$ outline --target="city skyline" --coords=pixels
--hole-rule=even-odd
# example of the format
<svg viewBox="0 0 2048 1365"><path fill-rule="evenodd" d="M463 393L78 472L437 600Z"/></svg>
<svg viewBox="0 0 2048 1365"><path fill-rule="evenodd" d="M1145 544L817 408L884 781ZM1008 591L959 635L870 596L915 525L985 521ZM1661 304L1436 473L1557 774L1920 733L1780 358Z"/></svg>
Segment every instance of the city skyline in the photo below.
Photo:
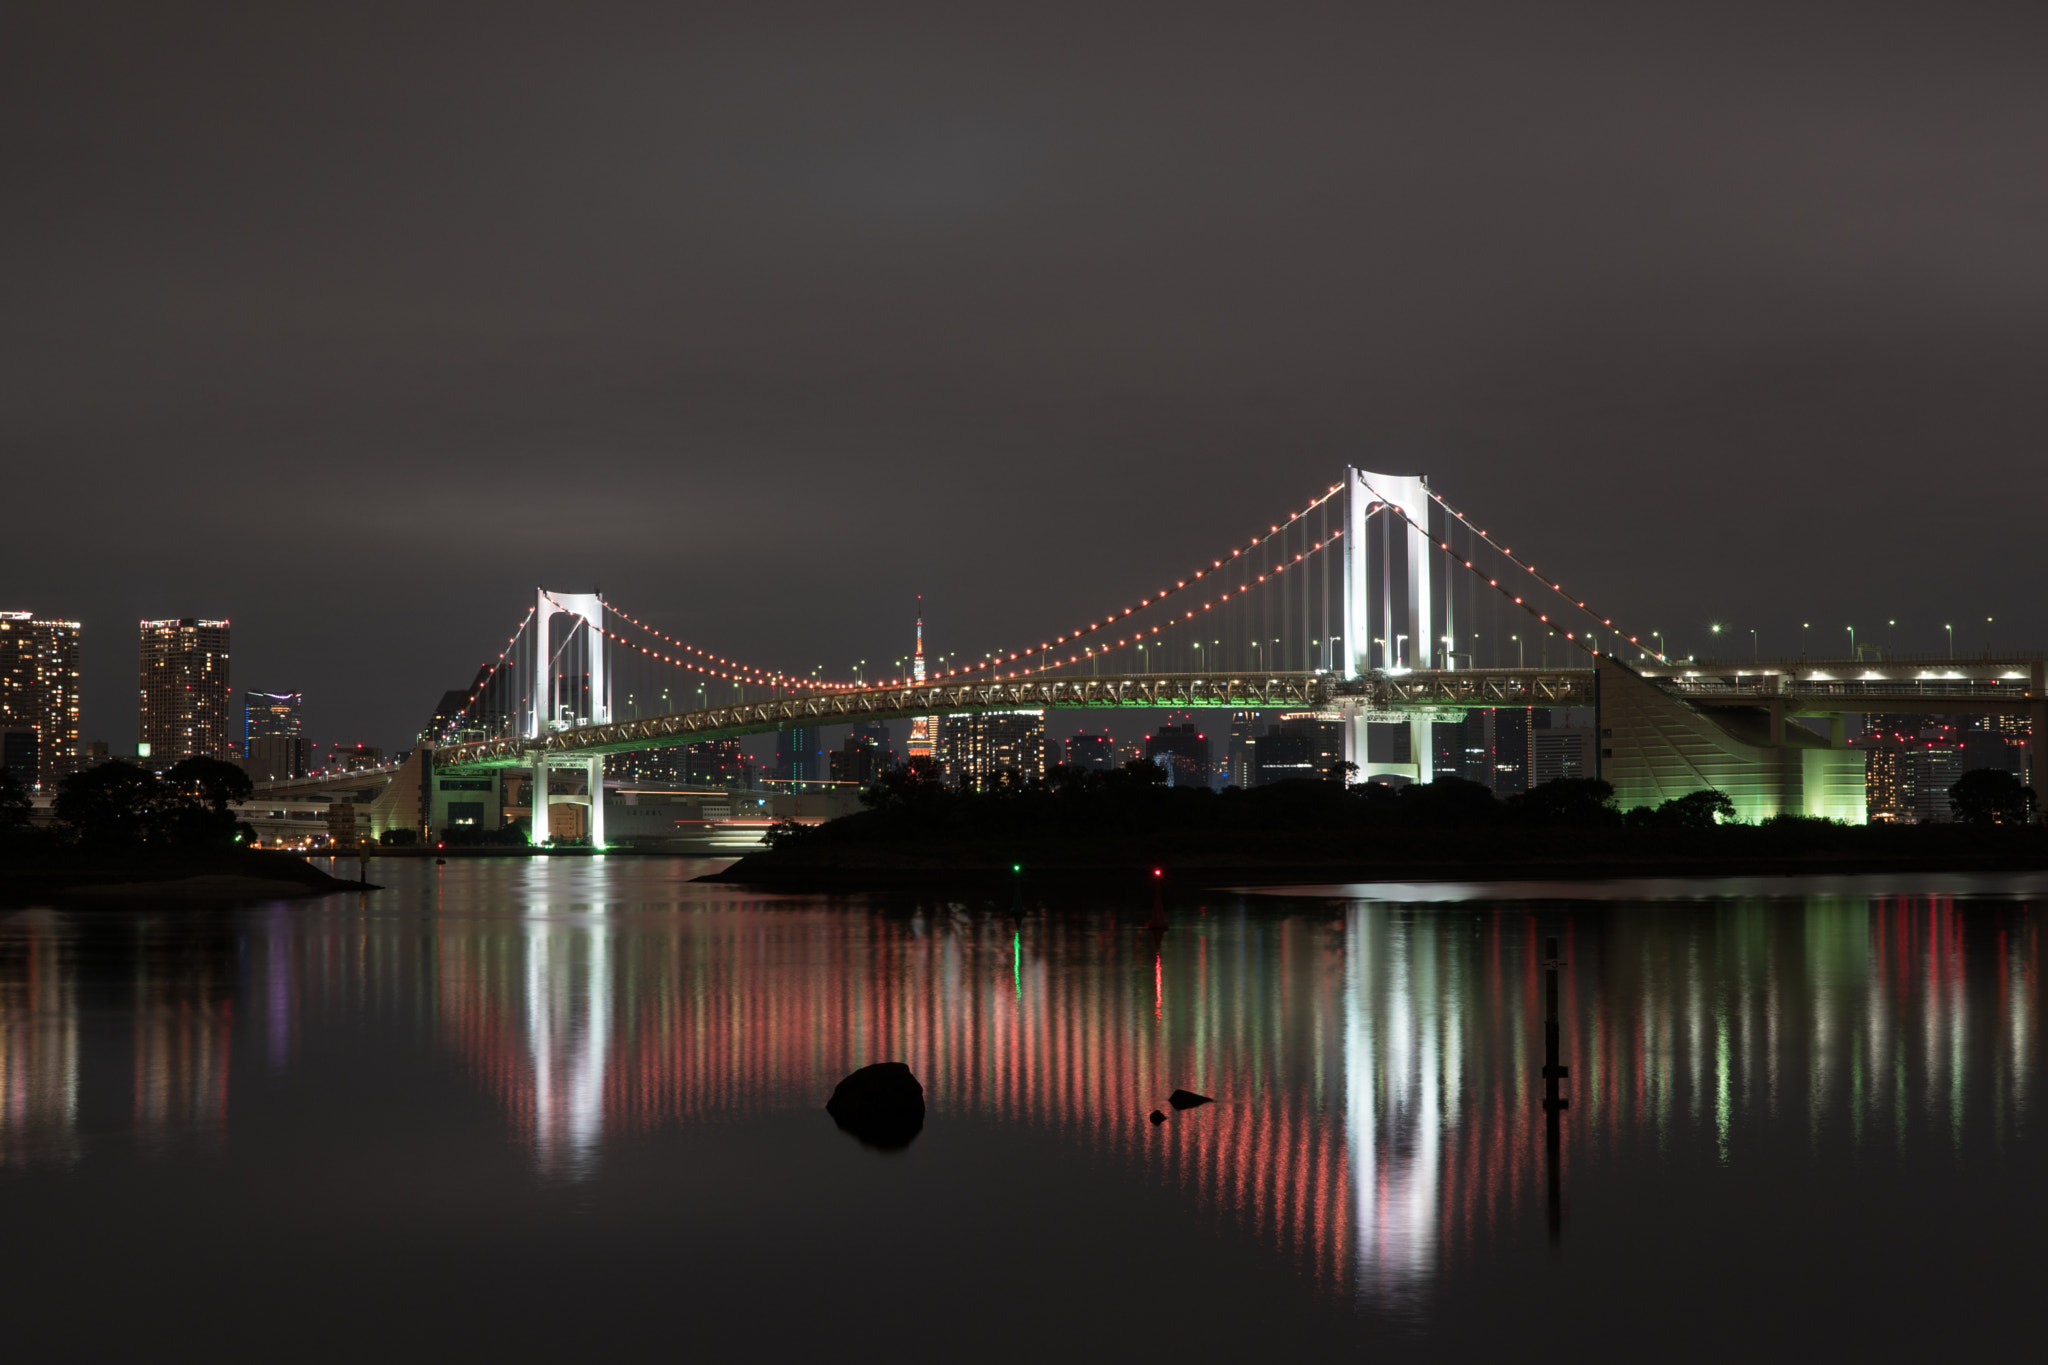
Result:
<svg viewBox="0 0 2048 1365"><path fill-rule="evenodd" d="M2048 356L2030 132L2048 121L2031 17L2001 10L1931 30L1873 15L1846 51L1835 25L1761 6L1724 8L1713 29L1589 8L1408 15L1388 33L1365 11L1304 16L1282 42L1250 15L1188 14L1162 49L1149 23L1055 6L1012 15L727 16L706 34L683 8L561 30L501 16L487 62L448 13L365 11L360 29L308 37L308 19L165 30L116 4L103 24L59 11L29 15L7 55L11 183L38 211L0 227L18 272L2 337L17 381L0 422L15 497L65 514L20 519L0 550L0 602L86 623L85 730L114 740L126 683L125 622L174 614L236 620L247 680L317 693L325 731L396 749L502 640L503 615L538 583L597 588L674 636L792 673L899 653L903 604L923 593L936 642L970 656L1085 618L1204 558L1344 462L1429 474L1487 522L1512 523L1533 560L1644 629L1703 648L1714 621L1776 653L1850 626L1921 650L2048 647L2045 623L1994 512L2048 493L2034 375ZM152 35L147 80L121 47L122 13Z"/></svg>

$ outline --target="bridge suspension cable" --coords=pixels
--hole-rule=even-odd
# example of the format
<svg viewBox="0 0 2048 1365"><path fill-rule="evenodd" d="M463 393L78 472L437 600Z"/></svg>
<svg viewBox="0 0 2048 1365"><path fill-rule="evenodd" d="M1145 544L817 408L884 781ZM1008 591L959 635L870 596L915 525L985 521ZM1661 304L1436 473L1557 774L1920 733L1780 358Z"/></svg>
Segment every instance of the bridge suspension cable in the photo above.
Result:
<svg viewBox="0 0 2048 1365"><path fill-rule="evenodd" d="M1430 497L1452 518L1510 563L1534 577L1546 591L1553 592L1597 626L1613 629L1613 621L1590 608L1585 601L1575 600L1557 583L1544 579L1534 566L1516 557L1434 490L1430 490ZM1452 554L1453 562L1476 574L1505 598L1547 627L1556 628L1548 616L1487 574L1472 561ZM1426 526L1419 526L1404 508L1382 499L1380 505L1390 509L1444 552L1452 552L1449 540L1435 541ZM1597 637L1590 644L1572 631L1560 630L1564 639L1589 654L1599 654ZM1641 644L1638 636L1628 635L1627 642L1664 663L1664 655ZM1380 496L1367 482L1367 489Z"/></svg>

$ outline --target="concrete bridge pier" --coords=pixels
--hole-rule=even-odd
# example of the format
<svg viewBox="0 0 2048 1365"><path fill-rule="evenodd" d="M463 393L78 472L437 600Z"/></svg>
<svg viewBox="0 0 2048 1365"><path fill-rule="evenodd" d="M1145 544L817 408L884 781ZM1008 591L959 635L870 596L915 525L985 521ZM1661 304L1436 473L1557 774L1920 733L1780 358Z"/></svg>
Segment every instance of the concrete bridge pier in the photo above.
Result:
<svg viewBox="0 0 2048 1365"><path fill-rule="evenodd" d="M544 755L536 755L533 761L531 784L532 829L529 836L532 843L543 843L551 834L550 810L553 804L585 804L588 810L586 826L591 846L600 849L605 847L604 791L603 786L604 756L598 755L564 761L551 759ZM550 792L550 772L556 769L581 769L587 777L586 794L582 798L571 794L556 796Z"/></svg>

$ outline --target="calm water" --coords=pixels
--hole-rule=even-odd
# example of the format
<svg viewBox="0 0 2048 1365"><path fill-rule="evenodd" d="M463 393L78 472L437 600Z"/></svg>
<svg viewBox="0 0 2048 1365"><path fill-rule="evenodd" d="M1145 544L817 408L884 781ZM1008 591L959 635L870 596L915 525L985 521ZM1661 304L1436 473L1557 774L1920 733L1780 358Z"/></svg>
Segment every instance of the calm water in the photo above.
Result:
<svg viewBox="0 0 2048 1365"><path fill-rule="evenodd" d="M0 1331L12 1360L127 1359L173 1351L216 1359L494 1359L1102 1356L1173 1350L1371 1349L1381 1358L1985 1358L2034 1341L2048 1204L2042 1125L2040 885L1961 879L1875 886L1632 887L1605 901L1550 887L1210 897L1163 905L1111 896L899 901L765 897L689 884L702 865L621 859L371 865L384 893L230 911L22 911L0 918ZM928 1127L907 1152L876 1153L837 1130L820 1106L848 1069L883 1058L908 1061L928 1089ZM1565 1082L1553 1202L1542 1097L1543 939L1560 939ZM1219 1098L1156 1127L1145 1118L1178 1085Z"/></svg>

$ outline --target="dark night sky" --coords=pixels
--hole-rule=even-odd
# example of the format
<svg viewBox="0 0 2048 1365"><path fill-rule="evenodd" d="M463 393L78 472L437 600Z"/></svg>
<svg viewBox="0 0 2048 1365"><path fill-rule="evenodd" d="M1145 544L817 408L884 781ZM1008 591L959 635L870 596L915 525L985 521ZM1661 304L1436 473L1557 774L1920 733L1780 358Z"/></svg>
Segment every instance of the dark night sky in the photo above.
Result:
<svg viewBox="0 0 2048 1365"><path fill-rule="evenodd" d="M113 5L83 1L12 14L0 52L5 307L0 309L0 603L87 622L86 736L132 746L137 617L231 615L237 686L306 690L315 735L399 745L505 636L539 583L589 586L705 647L793 670L900 654L918 591L939 646L976 654L1120 605L1327 485L1343 463L1430 474L1435 485L1620 619L1696 645L1715 618L1791 647L1798 625L1900 622L1899 645L1941 648L1940 623L1996 617L2000 645L2048 647L2036 564L2048 367L2048 70L2038 5L775 6Z"/></svg>

